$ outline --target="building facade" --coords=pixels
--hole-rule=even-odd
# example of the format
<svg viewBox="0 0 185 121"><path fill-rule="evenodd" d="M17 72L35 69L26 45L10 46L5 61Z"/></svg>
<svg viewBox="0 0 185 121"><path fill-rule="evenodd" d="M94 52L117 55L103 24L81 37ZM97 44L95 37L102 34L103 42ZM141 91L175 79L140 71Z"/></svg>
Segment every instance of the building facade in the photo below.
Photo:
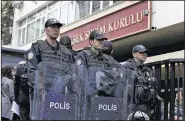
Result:
<svg viewBox="0 0 185 121"><path fill-rule="evenodd" d="M81 50L89 45L88 36L91 31L95 29L105 33L109 41L113 41L114 57L115 59L122 63L132 56L132 47L140 43L150 50L146 63L161 62L168 59L180 59L184 58L184 49L185 45L184 36L184 1L141 1L14 1L14 12L13 37L12 44L4 47L19 50L28 50L31 46L31 44L37 40L45 40L44 28L44 24L46 20L53 17L65 25L60 30L60 36L68 35L72 39L73 49L77 50ZM177 63L173 65L165 64L157 65L158 68L155 68L155 75L158 75L159 89L162 93L160 96L170 98L172 101L174 93L172 89L176 92L179 88L184 90L185 85L184 80L184 61L181 63ZM3 63L7 63L12 58L2 56ZM167 95L168 89L170 89L170 94ZM167 70L170 66L170 71ZM170 85L169 83L170 78Z"/></svg>
<svg viewBox="0 0 185 121"><path fill-rule="evenodd" d="M6 48L2 47L1 50L2 65L2 66L7 65L9 65L15 68L16 68L19 62L21 61L25 61L24 56L25 51L23 50L14 49L10 48Z"/></svg>
<svg viewBox="0 0 185 121"><path fill-rule="evenodd" d="M147 62L151 62L153 59L162 54L166 54L171 55L170 53L176 52L177 56L183 59L184 45L184 1L38 1L34 2L30 1L15 1L13 35L13 40L11 45L4 47L8 47L16 49L26 50L30 48L32 43L40 39L45 39L44 32L44 24L47 19L53 17L65 24L60 31L60 36L67 35L71 37L73 45L73 49L80 50L89 45L87 38L90 32L95 29L105 33L109 40L113 42L114 50L114 56L116 60L122 62L131 57L131 51L132 47L136 44L142 44L151 50L149 54L149 58ZM165 58L165 56L163 56L155 61Z"/></svg>

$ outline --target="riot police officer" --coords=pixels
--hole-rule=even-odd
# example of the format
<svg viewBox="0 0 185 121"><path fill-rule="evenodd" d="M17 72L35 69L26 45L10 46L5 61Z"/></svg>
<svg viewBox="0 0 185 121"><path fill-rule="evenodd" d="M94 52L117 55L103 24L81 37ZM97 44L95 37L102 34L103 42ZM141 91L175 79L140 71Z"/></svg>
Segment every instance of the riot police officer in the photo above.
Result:
<svg viewBox="0 0 185 121"><path fill-rule="evenodd" d="M125 89L125 93L128 93L128 101L127 99L128 108L132 108L130 110L130 114L131 115L127 114L129 120L137 119L139 115L140 116L145 115L143 118L146 120L146 117L150 117L150 111L154 109L157 103L157 82L153 72L149 67L144 64L147 58L147 53L150 51L147 49L142 45L137 45L133 47L132 52L133 57L132 59L128 59L123 65L123 69L124 67L127 71L126 76L126 80L128 80L126 84L128 90L126 91ZM131 105L133 105L133 107L128 107ZM140 118L141 120L142 118L142 117Z"/></svg>
<svg viewBox="0 0 185 121"><path fill-rule="evenodd" d="M88 49L85 49L80 52L77 56L77 65L82 64L83 64L87 67L91 66L91 60L95 60L100 62L101 63L106 62L104 61L109 61L110 65L111 65L112 60L110 56L103 53L102 50L105 50L102 45L105 40L106 40L108 39L104 36L105 35L101 33L96 30L95 30L91 32L89 36L89 42L91 47L88 47ZM116 63L119 65L119 64L117 61ZM114 61L115 63L115 60Z"/></svg>
<svg viewBox="0 0 185 121"><path fill-rule="evenodd" d="M110 61L116 61L114 62L119 63L113 58L112 54L113 56L113 45L111 41L103 41L102 47L103 45L102 53L108 55L110 56L108 57L112 60Z"/></svg>
<svg viewBox="0 0 185 121"><path fill-rule="evenodd" d="M27 75L26 61L20 61L17 67L17 70L15 76L15 99L18 104L19 104L20 110L20 120L30 120L29 114L30 110L29 97L29 87Z"/></svg>
<svg viewBox="0 0 185 121"><path fill-rule="evenodd" d="M72 39L68 36L62 36L59 41L59 43L63 45L75 56L77 55L77 52L76 51L72 49L71 40Z"/></svg>
<svg viewBox="0 0 185 121"><path fill-rule="evenodd" d="M60 44L57 40L57 39L59 35L60 29L63 25L62 23L58 22L55 18L51 18L46 21L44 31L46 34L46 39L44 40L38 40L34 43L32 44L31 48L27 51L28 69L28 79L31 84L34 88L33 87L34 90L31 97L31 106L30 111L31 119L43 119L42 115L41 117L42 112L42 108L41 104L40 104L44 99L45 98L41 98L41 100L37 100L40 96L38 98L35 90L43 89L43 91L47 92L50 88L52 91L54 87L51 85L59 86L57 87L58 91L62 91L59 93L65 93L64 91L65 85L67 85L69 79L71 79L70 68L69 66L73 63L74 63L74 59L70 51L64 46ZM38 78L43 78L43 76L49 75L51 74L46 74L46 70L42 71L47 65L48 69L48 73L54 74L58 74L59 72L62 77L59 79L54 79L56 80L52 79L57 77L57 76L44 78L48 80L48 81L35 78L36 74L39 74L36 72L40 71L39 75L40 77ZM71 90L69 86L67 92L71 92ZM44 88L40 88L43 83ZM53 68L55 70L50 70L49 68ZM63 79L64 78L66 80L60 80L61 78ZM39 85L40 87L35 86L33 85ZM37 109L33 108L37 106ZM35 81L39 81L37 82L35 84ZM41 106L39 108L38 110L38 106ZM68 76L66 78L65 75L66 75ZM45 63L46 61L47 63L46 65ZM35 70L38 69L37 71ZM50 80L47 79L49 78ZM43 94L42 92L41 95Z"/></svg>
<svg viewBox="0 0 185 121"><path fill-rule="evenodd" d="M105 54L110 55L110 57L113 53L113 46L111 41L103 41L103 45L102 43L103 48L102 52Z"/></svg>
<svg viewBox="0 0 185 121"><path fill-rule="evenodd" d="M63 24L59 22L54 18L51 18L46 21L44 30L46 34L46 39L44 40L38 40L34 43L32 44L31 49L30 48L27 52L28 65L28 75L29 81L34 81L34 72L37 65L45 58L44 54L53 55L51 54L58 55L60 58L61 54L65 54L66 56L65 60L67 61L74 62L72 55L67 49L67 48L60 44L59 43L57 40L58 36L59 36L60 28L61 26L62 28Z"/></svg>
<svg viewBox="0 0 185 121"><path fill-rule="evenodd" d="M80 107L81 120L90 120L95 119L96 116L94 116L92 103L95 96L96 97L114 97L114 90L116 86L116 84L115 84L118 80L118 78L116 78L120 75L117 73L117 69L121 67L119 63L116 61L112 61L112 60L109 55L104 54L102 53L103 47L102 45L103 41L107 40L107 38L101 33L96 30L95 30L90 33L89 38L89 43L91 47L89 49L85 49L78 53L76 59L76 63L78 67L78 74L79 80L82 82L78 83L81 85L80 95L79 97L81 105ZM106 119L108 118L104 118L102 119Z"/></svg>

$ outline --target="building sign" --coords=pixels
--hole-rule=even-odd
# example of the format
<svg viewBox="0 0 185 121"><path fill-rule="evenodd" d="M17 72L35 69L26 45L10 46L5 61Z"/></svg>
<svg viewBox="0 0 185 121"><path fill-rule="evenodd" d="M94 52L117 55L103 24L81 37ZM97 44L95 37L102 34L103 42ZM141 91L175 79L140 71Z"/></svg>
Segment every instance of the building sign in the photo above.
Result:
<svg viewBox="0 0 185 121"><path fill-rule="evenodd" d="M143 1L145 2L140 2L136 4L126 8L120 10L110 14L98 19L86 24L66 32L61 34L61 36L66 35L67 35L72 38L73 49L80 49L85 47L88 46L89 42L88 41L88 37L91 31L96 30L101 31L99 32L105 33L106 36L110 41L128 36L134 34L145 31L150 30L150 14L147 15L149 16L145 16L143 11L148 10L151 12L150 7L150 1Z"/></svg>

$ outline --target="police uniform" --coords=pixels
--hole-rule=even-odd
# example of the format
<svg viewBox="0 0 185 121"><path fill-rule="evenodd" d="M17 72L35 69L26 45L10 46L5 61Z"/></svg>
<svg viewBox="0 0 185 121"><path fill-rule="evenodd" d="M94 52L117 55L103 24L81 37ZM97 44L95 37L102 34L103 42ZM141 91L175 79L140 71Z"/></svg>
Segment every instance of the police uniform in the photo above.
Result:
<svg viewBox="0 0 185 121"><path fill-rule="evenodd" d="M55 47L50 45L47 40L38 40L34 43L33 43L31 47L27 52L27 56L28 78L29 82L32 88L31 89L31 100L30 105L31 103L30 113L31 119L40 119L44 118L39 114L41 113L41 109L36 109L33 107L37 104L38 107L39 105L39 101L36 101L36 99L37 97L38 99L37 95L34 95L34 90L38 89L33 85L37 85L38 84L34 82L39 80L35 80L36 71L36 67L39 71L44 67L40 67L40 65L44 64L44 62L51 62L55 63L55 62L59 65L60 62L61 68L59 67L61 69L60 76L67 75L69 76L71 71L70 65L73 64L74 64L75 61L71 53L66 47L62 45L56 40L56 45ZM69 92L73 91L72 90L72 85L71 88L68 85L68 82L71 80L67 80L68 78L65 80L60 81L62 84L61 92L60 93L64 94L65 92L64 87L66 86L68 86L68 91ZM56 20L57 19L51 18L53 19L48 19L45 24L45 28L46 27L58 24L58 25L62 26L63 25ZM59 80L54 80L49 82L44 82L48 84L47 88L50 88L51 83L60 83L58 82L54 82ZM33 105L33 104L35 100L36 102L37 103ZM46 65L43 66L47 66L47 63ZM65 67L65 68L62 67L66 66Z"/></svg>
<svg viewBox="0 0 185 121"><path fill-rule="evenodd" d="M79 52L76 58L76 61L77 65L83 64L86 68L93 67L100 67L105 70L112 70L114 68L119 68L121 67L119 63L110 56L108 55L103 54L101 51L95 51L93 47L90 47L92 48L81 50L83 51ZM103 34L96 32L98 31L93 31L92 33L91 31L90 38L91 40L96 39L96 40L103 39L107 39ZM109 96L104 93L105 92L100 92L99 90L99 95L105 96Z"/></svg>
<svg viewBox="0 0 185 121"><path fill-rule="evenodd" d="M135 104L135 108L132 110L136 111L140 111L146 113L150 118L150 111L154 109L157 103L157 82L155 77L154 76L154 72L147 66L143 64L140 64L133 59L129 59L123 64L123 68L127 70L126 80L130 81L128 83L128 84L133 86L132 91L128 91L129 94L127 95L131 95L132 99L130 98L128 101L128 105L129 104L129 100L133 103ZM136 53L135 49L137 49L138 52L140 48L143 53L144 52L148 50L144 47L139 48L138 46L135 48L133 48L134 53L135 51ZM132 100L134 101L132 102L131 100ZM131 94L132 93L134 94Z"/></svg>
<svg viewBox="0 0 185 121"><path fill-rule="evenodd" d="M113 49L112 42L110 41L103 41L103 45L102 43L104 49L101 51L105 54L110 55L113 53L111 53Z"/></svg>
<svg viewBox="0 0 185 121"><path fill-rule="evenodd" d="M110 60L113 62L118 63L120 63L114 59L112 55L113 46L111 41L103 41L103 45L102 43L104 50L103 48L102 53L108 55Z"/></svg>
<svg viewBox="0 0 185 121"><path fill-rule="evenodd" d="M20 120L30 120L29 115L30 111L29 96L29 88L27 74L26 62L22 61L23 63L20 62L17 67L17 70L15 76L15 99L18 104L19 104L20 110Z"/></svg>
<svg viewBox="0 0 185 121"><path fill-rule="evenodd" d="M78 69L79 82L81 87L79 99L80 99L80 110L81 120L90 120L94 119L91 112L93 108L92 105L93 104L92 100L93 98L98 96L103 97L114 97L114 91L116 87L117 79L116 75L117 69L121 67L121 66L118 62L114 61L111 60L109 55L106 55L101 52L101 48L97 49L96 50L93 46L89 48L87 48L78 53L76 58L76 62ZM90 33L89 40L95 41L102 41L106 39L107 39L103 34L96 32L98 31L94 31Z"/></svg>
<svg viewBox="0 0 185 121"><path fill-rule="evenodd" d="M73 58L71 53L67 48L60 44L58 43L60 42L56 41L57 45L54 47L50 45L47 41L48 40L37 40L36 42L32 44L31 49L30 48L27 52L28 68L28 74L29 82L30 80L33 85L33 82L35 73L35 69L38 64L45 59L47 60L48 59L55 60L59 60L63 61L67 63L74 63L74 58ZM45 27L55 24L58 24L62 26L61 22L60 24L56 19L48 19L45 24Z"/></svg>

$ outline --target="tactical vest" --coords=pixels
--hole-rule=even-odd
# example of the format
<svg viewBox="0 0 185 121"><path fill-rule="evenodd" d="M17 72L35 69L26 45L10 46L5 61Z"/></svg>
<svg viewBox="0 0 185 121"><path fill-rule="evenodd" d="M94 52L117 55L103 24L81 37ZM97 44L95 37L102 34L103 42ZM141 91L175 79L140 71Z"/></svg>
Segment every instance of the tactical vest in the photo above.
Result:
<svg viewBox="0 0 185 121"><path fill-rule="evenodd" d="M111 61L111 60L107 55L103 54L101 54L100 58L96 58L97 55L95 55L90 52L88 51L90 50L83 50L83 53L84 51L87 56L86 58L87 60L87 65L90 67L94 66L95 67L101 67L105 69L106 70L112 70L114 68L120 68L120 64L118 63L115 62L117 61Z"/></svg>
<svg viewBox="0 0 185 121"><path fill-rule="evenodd" d="M134 88L134 94L133 98L134 104L139 105L146 104L150 106L150 107L154 107L156 102L156 98L157 92L156 88L157 84L156 82L157 82L156 78L153 76L152 71L149 67L145 66L142 68L137 68L133 61L130 61L124 64L125 66L126 64L126 69L127 69L131 70L132 74L131 75L133 76L129 77L128 78L132 79L129 81L133 84Z"/></svg>
<svg viewBox="0 0 185 121"><path fill-rule="evenodd" d="M154 102L156 98L157 94L157 92L155 88L156 84L156 78L154 77L153 76L151 73L149 68L147 67L146 67L144 72L141 72L141 74L138 74L138 70L136 70L137 72L137 81L135 85L136 86L135 89L135 96L137 104L145 104L150 103L148 104L152 104L156 103Z"/></svg>
<svg viewBox="0 0 185 121"><path fill-rule="evenodd" d="M53 61L65 63L70 63L70 52L63 46L59 44L59 50L55 51L51 49L51 47L47 44L48 43L42 40L38 40L37 42L39 46L39 47L41 50L41 60L44 61Z"/></svg>

